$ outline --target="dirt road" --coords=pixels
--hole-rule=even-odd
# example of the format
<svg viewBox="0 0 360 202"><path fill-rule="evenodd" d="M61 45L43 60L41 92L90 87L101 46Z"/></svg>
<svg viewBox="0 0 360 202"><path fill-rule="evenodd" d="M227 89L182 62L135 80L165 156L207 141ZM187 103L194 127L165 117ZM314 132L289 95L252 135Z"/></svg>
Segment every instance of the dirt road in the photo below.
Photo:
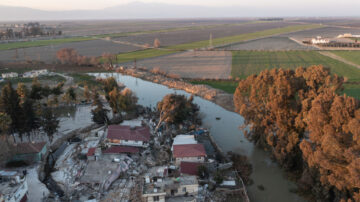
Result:
<svg viewBox="0 0 360 202"><path fill-rule="evenodd" d="M340 61L344 63L355 67L359 69L360 69L360 65L354 63L345 59L330 52L324 51L319 51L319 53L323 55L334 59Z"/></svg>

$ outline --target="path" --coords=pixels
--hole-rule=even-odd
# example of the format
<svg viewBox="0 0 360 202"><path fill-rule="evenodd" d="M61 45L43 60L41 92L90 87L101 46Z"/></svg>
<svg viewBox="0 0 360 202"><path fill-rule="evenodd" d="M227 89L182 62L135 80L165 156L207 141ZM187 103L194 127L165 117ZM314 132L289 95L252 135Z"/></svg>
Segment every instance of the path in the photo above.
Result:
<svg viewBox="0 0 360 202"><path fill-rule="evenodd" d="M353 66L359 69L360 69L360 65L356 64L341 57L330 52L326 51L319 51L319 53L323 55L331 58L342 62L349 65Z"/></svg>

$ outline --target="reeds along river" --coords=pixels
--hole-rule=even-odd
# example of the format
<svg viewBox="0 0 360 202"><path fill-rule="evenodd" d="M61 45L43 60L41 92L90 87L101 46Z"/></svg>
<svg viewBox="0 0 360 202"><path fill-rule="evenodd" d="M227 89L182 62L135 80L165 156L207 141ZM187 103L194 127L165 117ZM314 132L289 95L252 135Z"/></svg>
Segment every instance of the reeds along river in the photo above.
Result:
<svg viewBox="0 0 360 202"><path fill-rule="evenodd" d="M230 151L248 156L253 166L253 173L251 177L254 181L253 185L247 187L251 201L268 201L275 202L306 201L296 194L288 190L296 188L295 184L286 179L285 174L276 163L271 161L268 154L262 150L257 148L243 136L242 132L239 130L239 126L243 123L244 119L239 114L225 110L225 109L205 99L195 96L194 102L200 106L200 114L203 120L203 126L209 129L210 133L224 152ZM130 76L125 76L118 73L93 73L94 76L104 78L113 76L136 94L139 99L138 104L149 107L155 107L157 103L167 94L172 93L183 94L190 97L190 94L184 91L171 89L162 85L146 81ZM260 185L264 187L264 191L258 188ZM220 121L215 118L220 116Z"/></svg>

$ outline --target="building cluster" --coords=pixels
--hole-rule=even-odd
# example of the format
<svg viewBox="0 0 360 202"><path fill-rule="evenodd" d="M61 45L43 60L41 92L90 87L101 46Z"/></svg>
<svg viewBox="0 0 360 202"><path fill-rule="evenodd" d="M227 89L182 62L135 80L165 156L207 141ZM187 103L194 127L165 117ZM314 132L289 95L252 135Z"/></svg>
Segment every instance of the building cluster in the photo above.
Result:
<svg viewBox="0 0 360 202"><path fill-rule="evenodd" d="M216 172L222 164L215 160L215 150L206 138L206 134L201 135L208 141L201 139L199 134L205 131L190 134L166 135L164 131L160 132L154 130L156 124L150 120L142 119L125 121L119 125L111 125L87 136L80 143L71 144L57 161L55 167L56 171L51 174L52 178L69 195L82 201L91 198L95 200L104 199L124 201L205 201L207 183L215 183L211 174L204 179L203 174ZM227 181L226 187L235 188L239 186L236 176L224 174L224 181Z"/></svg>
<svg viewBox="0 0 360 202"><path fill-rule="evenodd" d="M43 69L39 70L33 70L28 72L22 73L24 74L19 74L15 72L2 73L0 78L1 80L6 79L16 78L20 77L25 78L33 78L48 75L50 74L47 69Z"/></svg>
<svg viewBox="0 0 360 202"><path fill-rule="evenodd" d="M53 36L62 35L62 31L55 27L51 27L44 24L41 24L37 22L29 22L31 23L21 24L5 24L0 27L0 40L22 39L29 37L48 36Z"/></svg>
<svg viewBox="0 0 360 202"><path fill-rule="evenodd" d="M16 171L12 171L0 170L0 202L23 202L27 201L28 187L26 180L26 173L20 173Z"/></svg>
<svg viewBox="0 0 360 202"><path fill-rule="evenodd" d="M303 43L322 47L335 48L360 48L360 44L358 41L358 40L360 37L360 35L353 35L349 33L345 33L347 34L340 35L335 38L324 38L320 36L314 37L316 38L307 39L303 40Z"/></svg>

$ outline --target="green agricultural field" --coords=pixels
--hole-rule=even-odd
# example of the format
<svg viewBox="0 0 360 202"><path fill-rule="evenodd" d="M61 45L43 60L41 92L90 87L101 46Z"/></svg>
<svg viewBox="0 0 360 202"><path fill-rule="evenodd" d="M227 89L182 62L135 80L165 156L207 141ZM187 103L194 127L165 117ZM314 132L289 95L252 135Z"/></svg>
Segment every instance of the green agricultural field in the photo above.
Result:
<svg viewBox="0 0 360 202"><path fill-rule="evenodd" d="M344 89L343 93L344 93L349 96L354 97L360 100L360 84L344 84Z"/></svg>
<svg viewBox="0 0 360 202"><path fill-rule="evenodd" d="M313 65L322 65L330 68L332 72L345 77L350 81L360 81L360 70L355 67L348 65L334 59L324 56L320 54L316 51L232 51L233 55L232 64L232 70L231 74L234 78L237 77L243 79L252 74L256 74L260 72L265 69L280 68L289 69L294 69L299 66L306 67Z"/></svg>
<svg viewBox="0 0 360 202"><path fill-rule="evenodd" d="M165 55L177 52L178 51L201 48L206 47L210 44L208 40L203 40L205 41L200 41L189 43L176 45L172 46L164 47L164 49L149 49L119 54L118 62L121 63L133 61L135 59L143 59L148 58ZM213 39L213 46L217 46L234 43L269 36L285 33L299 31L307 29L313 29L321 27L321 25L316 25L312 24L310 25L300 25L290 26L282 28L271 29L252 33L238 35ZM258 23L257 21L252 23Z"/></svg>
<svg viewBox="0 0 360 202"><path fill-rule="evenodd" d="M195 84L201 84L208 85L214 88L220 89L228 93L233 94L238 85L238 81L228 80L191 80L190 83Z"/></svg>
<svg viewBox="0 0 360 202"><path fill-rule="evenodd" d="M320 25L314 24L310 24L308 25L297 25L280 28L270 29L267 30L250 33L237 35L233 36L218 38L213 39L213 46L222 46L230 44L259 38L286 33L299 31L309 29L313 29L323 27ZM209 40L205 40L203 41L199 41L191 43L177 45L168 47L168 49L183 50L193 49L207 47L209 44Z"/></svg>
<svg viewBox="0 0 360 202"><path fill-rule="evenodd" d="M95 38L89 37L72 37L70 38L55 39L47 40L40 40L24 42L20 42L6 43L0 44L0 50L5 50L21 48L36 47L42 46L55 45L65 43L78 42L92 40Z"/></svg>
<svg viewBox="0 0 360 202"><path fill-rule="evenodd" d="M179 52L175 50L161 49L145 49L147 50L142 50L131 52L118 54L117 56L118 58L117 62L120 63L130 62L136 60L134 59L140 60L138 59L143 59L155 57L169 54Z"/></svg>
<svg viewBox="0 0 360 202"><path fill-rule="evenodd" d="M360 65L360 51L332 51L333 54L337 54L336 55L341 57L353 63Z"/></svg>

